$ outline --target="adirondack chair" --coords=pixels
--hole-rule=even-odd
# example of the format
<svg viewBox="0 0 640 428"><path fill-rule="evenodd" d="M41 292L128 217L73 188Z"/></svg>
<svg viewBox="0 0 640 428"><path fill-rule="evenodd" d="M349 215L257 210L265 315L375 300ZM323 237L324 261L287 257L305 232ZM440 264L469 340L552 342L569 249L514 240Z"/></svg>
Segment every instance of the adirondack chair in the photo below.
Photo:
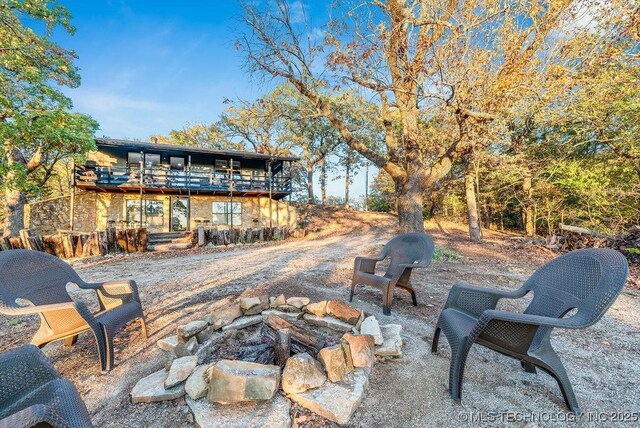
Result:
<svg viewBox="0 0 640 428"><path fill-rule="evenodd" d="M39 314L41 322L40 327L30 342L39 347L56 340L64 339L66 345L73 345L81 332L91 331L95 338L102 371L107 373L114 365L113 344L113 336L130 321L140 319L144 337L147 338L146 324L136 284L133 280L110 281L102 283L85 283L69 265L56 257L42 252L27 250L0 251L0 313L11 315ZM83 303L72 299L65 288L68 283L75 283L80 289L94 290L98 298L100 310L93 314Z"/></svg>
<svg viewBox="0 0 640 428"><path fill-rule="evenodd" d="M374 258L368 258L359 256L355 258L350 297L350 301L352 301L356 284L364 284L374 286L382 289L383 307L383 315L390 315L395 286L404 289L411 293L413 304L417 307L417 299L409 278L413 268L425 268L431 263L434 250L433 240L425 233L415 232L400 235L395 237L384 246L379 256ZM378 262L383 260L390 256L390 263L384 275L375 275L375 267Z"/></svg>
<svg viewBox="0 0 640 428"><path fill-rule="evenodd" d="M67 380L61 379L56 371L40 349L32 345L26 345L0 354L0 428L28 428L36 426L52 426L58 428L92 428L92 424L86 407L73 384Z"/></svg>
<svg viewBox="0 0 640 428"><path fill-rule="evenodd" d="M432 352L436 353L441 330L445 333L452 352L449 376L449 390L452 398L457 401L461 400L462 382L467 355L474 342L519 360L525 371L535 373L537 366L552 375L558 383L566 403L570 410L577 414L582 413L563 364L551 345L550 338L553 328L581 329L595 324L613 303L623 288L628 274L628 262L622 254L614 250L590 248L574 251L556 258L539 269L518 290L506 291L462 285L453 286L437 323L432 344ZM495 310L498 300L504 298L515 299L523 297L529 292L533 292L533 298L524 313L517 313ZM570 316L563 318L574 310Z"/></svg>

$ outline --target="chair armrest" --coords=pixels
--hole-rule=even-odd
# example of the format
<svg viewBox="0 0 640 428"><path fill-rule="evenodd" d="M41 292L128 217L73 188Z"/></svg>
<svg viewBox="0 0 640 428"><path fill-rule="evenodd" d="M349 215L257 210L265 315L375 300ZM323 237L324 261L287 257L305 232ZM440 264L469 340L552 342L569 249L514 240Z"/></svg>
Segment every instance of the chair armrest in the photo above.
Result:
<svg viewBox="0 0 640 428"><path fill-rule="evenodd" d="M522 288L516 290L510 291L480 287L463 284L455 284L451 289L444 308L454 308L479 317L487 310L495 309L498 302L501 298L511 298L511 299L523 297L529 290Z"/></svg>
<svg viewBox="0 0 640 428"><path fill-rule="evenodd" d="M65 302L61 303L58 303L42 305L24 306L20 307L18 306L14 306L10 307L6 306L2 308L2 312L8 315L23 315L32 314L51 311L55 311L65 309L71 309L75 308L75 302Z"/></svg>
<svg viewBox="0 0 640 428"><path fill-rule="evenodd" d="M38 404L34 404L0 420L0 427L25 428L30 428L43 423L54 423L51 413L52 413L50 407L40 403Z"/></svg>
<svg viewBox="0 0 640 428"><path fill-rule="evenodd" d="M35 345L24 345L17 348L4 352L0 354L0 384L4 385L0 391L0 401L6 405L8 402L12 402L31 391L35 390L49 382L59 378L58 373L44 354Z"/></svg>
<svg viewBox="0 0 640 428"><path fill-rule="evenodd" d="M517 313L505 311L493 310L487 310L481 315L479 323L487 323L493 320L497 320L502 321L539 327L551 327L576 329L584 326L580 323L575 321L574 317L564 318L556 318L530 314Z"/></svg>
<svg viewBox="0 0 640 428"><path fill-rule="evenodd" d="M380 256L376 257L368 257L356 256L354 263L354 272L363 272L372 274L375 273L375 267L378 261L381 261L385 258Z"/></svg>
<svg viewBox="0 0 640 428"><path fill-rule="evenodd" d="M119 306L132 300L138 302L140 302L137 286L134 280L115 280L102 283L88 283L78 284L79 287L83 289L91 289L95 290L100 302L101 310L108 309Z"/></svg>

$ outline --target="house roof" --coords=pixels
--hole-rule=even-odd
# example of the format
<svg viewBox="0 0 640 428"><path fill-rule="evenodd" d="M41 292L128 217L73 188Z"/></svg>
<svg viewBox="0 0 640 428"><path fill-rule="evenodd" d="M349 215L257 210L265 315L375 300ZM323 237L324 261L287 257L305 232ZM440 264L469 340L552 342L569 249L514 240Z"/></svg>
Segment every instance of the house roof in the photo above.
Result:
<svg viewBox="0 0 640 428"><path fill-rule="evenodd" d="M191 146L165 144L137 141L119 139L103 138L96 138L95 140L97 147L117 147L146 151L180 152L189 153L198 153L215 155L227 157L231 157L236 156L241 158L269 160L270 159L282 161L298 161L299 157L289 156L276 156L267 154L243 151L213 149Z"/></svg>

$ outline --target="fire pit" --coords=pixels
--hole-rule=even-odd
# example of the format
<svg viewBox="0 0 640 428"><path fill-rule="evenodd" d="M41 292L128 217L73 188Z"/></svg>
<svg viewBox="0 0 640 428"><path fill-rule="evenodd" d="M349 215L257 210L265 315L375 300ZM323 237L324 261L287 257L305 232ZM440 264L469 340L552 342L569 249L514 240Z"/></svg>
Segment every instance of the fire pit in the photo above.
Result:
<svg viewBox="0 0 640 428"><path fill-rule="evenodd" d="M308 298L258 295L225 298L215 303L206 317L177 327L176 334L158 341L158 346L167 352L167 361L164 368L140 380L131 391L132 402L139 403L170 400L187 395L186 401L200 427L219 426L227 418L226 426L291 426L290 400L311 411L339 424L346 424L363 400L370 372L377 358L396 358L401 356L402 340L400 336L401 326L395 324L379 326L375 316L369 316L340 300L334 300L311 303Z"/></svg>

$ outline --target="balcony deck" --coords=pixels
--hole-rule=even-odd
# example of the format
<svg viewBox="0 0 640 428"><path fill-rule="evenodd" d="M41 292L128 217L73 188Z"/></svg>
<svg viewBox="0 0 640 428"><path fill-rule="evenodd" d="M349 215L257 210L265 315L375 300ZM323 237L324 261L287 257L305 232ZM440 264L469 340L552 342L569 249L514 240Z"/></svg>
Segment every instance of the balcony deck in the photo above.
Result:
<svg viewBox="0 0 640 428"><path fill-rule="evenodd" d="M156 193L206 195L229 195L232 191L235 196L267 196L271 195L273 199L282 199L291 193L291 177L279 174L269 178L267 174L257 174L246 175L236 172L232 175L227 172L201 168L192 168L188 170L175 170L160 166L146 167L142 170L135 167L84 166L76 166L74 173L76 187L87 190L140 192L141 187L144 193Z"/></svg>

